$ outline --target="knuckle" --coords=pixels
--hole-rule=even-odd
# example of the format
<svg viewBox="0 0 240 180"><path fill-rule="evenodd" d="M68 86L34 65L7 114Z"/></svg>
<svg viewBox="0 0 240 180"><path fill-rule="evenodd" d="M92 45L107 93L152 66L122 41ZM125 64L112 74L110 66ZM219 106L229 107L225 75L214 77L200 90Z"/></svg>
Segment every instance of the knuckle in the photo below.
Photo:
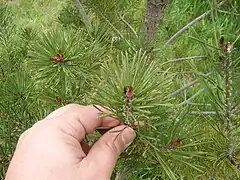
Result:
<svg viewBox="0 0 240 180"><path fill-rule="evenodd" d="M17 145L18 147L19 145L19 144L23 142L26 137L29 133L29 132L31 129L32 128L28 129L21 134L18 140Z"/></svg>
<svg viewBox="0 0 240 180"><path fill-rule="evenodd" d="M114 154L112 155L118 154L120 150L119 149L115 143L115 142L110 141L106 141L104 144L104 149L105 147L106 151L110 151L110 153Z"/></svg>
<svg viewBox="0 0 240 180"><path fill-rule="evenodd" d="M66 109L67 108L73 109L83 107L80 105L75 103L71 103L71 104L66 105Z"/></svg>
<svg viewBox="0 0 240 180"><path fill-rule="evenodd" d="M20 142L26 135L28 131L27 129L26 131L21 134L18 141Z"/></svg>

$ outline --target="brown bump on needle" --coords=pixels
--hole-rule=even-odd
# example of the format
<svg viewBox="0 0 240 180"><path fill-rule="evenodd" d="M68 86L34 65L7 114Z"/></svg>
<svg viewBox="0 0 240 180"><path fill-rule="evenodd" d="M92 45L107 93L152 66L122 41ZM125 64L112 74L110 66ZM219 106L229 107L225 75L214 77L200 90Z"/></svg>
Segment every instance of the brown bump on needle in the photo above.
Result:
<svg viewBox="0 0 240 180"><path fill-rule="evenodd" d="M55 100L56 98L56 102L61 103L62 101L62 99L58 96L56 96Z"/></svg>
<svg viewBox="0 0 240 180"><path fill-rule="evenodd" d="M166 148L170 150L174 150L178 148L179 146L180 148L183 144L181 139L179 138L177 138L175 139L169 143L166 147Z"/></svg>

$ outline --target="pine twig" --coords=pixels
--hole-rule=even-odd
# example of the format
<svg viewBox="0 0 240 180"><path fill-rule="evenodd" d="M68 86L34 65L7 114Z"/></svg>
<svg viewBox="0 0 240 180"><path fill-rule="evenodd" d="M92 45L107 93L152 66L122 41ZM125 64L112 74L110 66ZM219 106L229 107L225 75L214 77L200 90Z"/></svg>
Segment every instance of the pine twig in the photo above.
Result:
<svg viewBox="0 0 240 180"><path fill-rule="evenodd" d="M185 105L191 103L191 101L205 90L204 88L202 89L199 90L199 91L189 98L185 100L181 103L177 105L177 107L183 105Z"/></svg>
<svg viewBox="0 0 240 180"><path fill-rule="evenodd" d="M83 20L83 21L85 24L87 28L90 32L92 31L92 27L91 22L89 18L84 9L84 8L79 0L75 0L76 6L78 8L80 16Z"/></svg>
<svg viewBox="0 0 240 180"><path fill-rule="evenodd" d="M234 121L233 108L233 99L232 94L233 96L232 79L232 61L231 54L232 56L233 43L227 42L225 42L224 37L220 37L220 46L223 52L222 60L224 69L225 87L225 116L224 123L226 131L227 131L228 143L227 157L231 163L232 164L238 168L240 168L240 163L237 162L235 155L233 145L234 147L233 141L234 143L233 135L233 131L235 127Z"/></svg>
<svg viewBox="0 0 240 180"><path fill-rule="evenodd" d="M225 54L223 62L224 60L225 78L225 97L226 95L225 104L226 111L225 118L226 118L225 122L225 126L228 132L228 157L230 161L233 165L237 165L237 163L234 156L233 143L233 135L232 130L233 132L234 126L232 120L233 120L232 115L231 108L232 110L232 79L231 68L232 64L231 55L231 51L230 51Z"/></svg>
<svg viewBox="0 0 240 180"><path fill-rule="evenodd" d="M184 104L186 104L186 105L199 106L213 106L211 104L199 103L188 102Z"/></svg>
<svg viewBox="0 0 240 180"><path fill-rule="evenodd" d="M125 95L125 99L124 102L125 100L124 109L124 113L126 117L126 118L125 122L128 123L130 123L129 118L132 104L131 106L131 102L133 98L133 87L129 85L125 87L124 91Z"/></svg>
<svg viewBox="0 0 240 180"><path fill-rule="evenodd" d="M199 80L197 79L193 81L188 84L187 84L181 88L175 91L168 96L175 97L179 94L193 85L199 82Z"/></svg>
<svg viewBox="0 0 240 180"><path fill-rule="evenodd" d="M195 79L195 80L189 83L177 90L173 92L169 95L166 97L175 97L179 94L193 85L199 82L199 79ZM210 72L206 74L203 74L203 76L208 76L213 73Z"/></svg>
<svg viewBox="0 0 240 180"><path fill-rule="evenodd" d="M218 114L214 111L192 111L188 114L193 115L213 115Z"/></svg>
<svg viewBox="0 0 240 180"><path fill-rule="evenodd" d="M201 15L196 18L181 29L170 38L166 43L166 45L171 45L177 38L178 37L184 32L196 23L201 20L209 14L210 14L211 10L209 10L207 11Z"/></svg>
<svg viewBox="0 0 240 180"><path fill-rule="evenodd" d="M201 60L207 57L205 56L193 56L189 57L185 57L172 60L167 61L162 64L163 65L170 63L181 62L181 61L190 60Z"/></svg>
<svg viewBox="0 0 240 180"><path fill-rule="evenodd" d="M120 15L120 20L131 30L138 40L138 36L136 32L132 26L125 20L123 15Z"/></svg>
<svg viewBox="0 0 240 180"><path fill-rule="evenodd" d="M200 21L205 17L211 13L212 11L213 10L209 10L207 11L201 15L196 18L186 25L176 33L167 41L165 45L171 45L177 38L178 37L182 34L188 29L196 23ZM219 3L218 6L219 7L226 1L223 1Z"/></svg>

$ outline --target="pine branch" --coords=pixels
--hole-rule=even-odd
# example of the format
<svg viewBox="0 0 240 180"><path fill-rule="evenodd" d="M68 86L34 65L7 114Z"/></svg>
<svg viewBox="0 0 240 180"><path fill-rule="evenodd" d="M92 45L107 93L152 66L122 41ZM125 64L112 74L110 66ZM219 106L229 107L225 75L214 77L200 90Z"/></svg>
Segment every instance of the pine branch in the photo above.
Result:
<svg viewBox="0 0 240 180"><path fill-rule="evenodd" d="M210 14L211 10L209 10L207 11L201 15L196 18L181 29L169 39L166 43L166 45L170 45L182 34L188 29L196 23L200 21L205 17Z"/></svg>
<svg viewBox="0 0 240 180"><path fill-rule="evenodd" d="M193 85L199 82L199 80L197 79L187 84L181 88L175 91L168 96L172 97L175 97L179 94Z"/></svg>
<svg viewBox="0 0 240 180"><path fill-rule="evenodd" d="M165 7L166 7L167 3L167 1L165 0L146 0L146 11L143 28L144 37L146 41L146 49L148 50L152 48L152 44L155 40L156 35L157 31L157 28L163 16Z"/></svg>
<svg viewBox="0 0 240 180"><path fill-rule="evenodd" d="M138 36L137 33L131 25L125 20L123 15L120 15L120 19L131 31L133 33L138 40Z"/></svg>
<svg viewBox="0 0 240 180"><path fill-rule="evenodd" d="M232 86L232 64L231 53L230 45L226 45L226 53L224 53L223 61L225 74L225 114L226 118L224 124L225 122L225 126L228 133L228 157L231 163L236 166L236 165L240 167L240 164L237 163L235 157L233 147L233 130L235 125L233 124L232 107L233 107L232 100L233 89Z"/></svg>
<svg viewBox="0 0 240 180"><path fill-rule="evenodd" d="M182 34L188 29L196 23L200 21L212 12L214 10L209 10L207 11L201 15L196 18L186 25L176 33L167 41L165 45L170 45ZM223 1L219 3L218 6L219 7L223 4L224 4L225 1Z"/></svg>
<svg viewBox="0 0 240 180"><path fill-rule="evenodd" d="M77 8L78 8L80 16L83 20L83 22L84 22L86 26L90 33L91 31L92 33L92 27L91 22L83 6L79 0L75 0Z"/></svg>
<svg viewBox="0 0 240 180"><path fill-rule="evenodd" d="M181 103L177 105L177 107L183 105L190 104L192 100L203 92L204 92L205 89L204 88L200 90L192 96Z"/></svg>
<svg viewBox="0 0 240 180"><path fill-rule="evenodd" d="M175 97L179 94L183 92L187 89L196 84L199 83L199 79L194 79L196 80L192 81L184 86L168 95L167 97ZM209 73L203 74L200 75L206 77L213 73L209 72Z"/></svg>
<svg viewBox="0 0 240 180"><path fill-rule="evenodd" d="M188 114L193 115L197 115L195 114L200 115L213 115L218 114L214 111L192 111Z"/></svg>
<svg viewBox="0 0 240 180"><path fill-rule="evenodd" d="M207 57L205 56L192 56L190 57L185 57L172 60L167 61L162 64L163 65L170 63L181 62L187 60L201 60Z"/></svg>

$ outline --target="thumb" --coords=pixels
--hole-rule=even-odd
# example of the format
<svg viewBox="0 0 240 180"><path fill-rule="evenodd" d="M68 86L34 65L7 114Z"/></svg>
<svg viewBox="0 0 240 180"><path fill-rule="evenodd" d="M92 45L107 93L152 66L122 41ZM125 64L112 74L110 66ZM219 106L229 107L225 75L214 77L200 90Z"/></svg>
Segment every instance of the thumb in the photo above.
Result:
<svg viewBox="0 0 240 180"><path fill-rule="evenodd" d="M101 177L106 177L104 178L109 179L111 176L112 172L114 168L119 155L129 146L134 139L136 135L132 128L129 127L124 125L122 125L114 128L105 133L92 147L87 156L83 161L89 165L90 164L94 166L97 172L92 172L92 174L97 174L101 173Z"/></svg>

